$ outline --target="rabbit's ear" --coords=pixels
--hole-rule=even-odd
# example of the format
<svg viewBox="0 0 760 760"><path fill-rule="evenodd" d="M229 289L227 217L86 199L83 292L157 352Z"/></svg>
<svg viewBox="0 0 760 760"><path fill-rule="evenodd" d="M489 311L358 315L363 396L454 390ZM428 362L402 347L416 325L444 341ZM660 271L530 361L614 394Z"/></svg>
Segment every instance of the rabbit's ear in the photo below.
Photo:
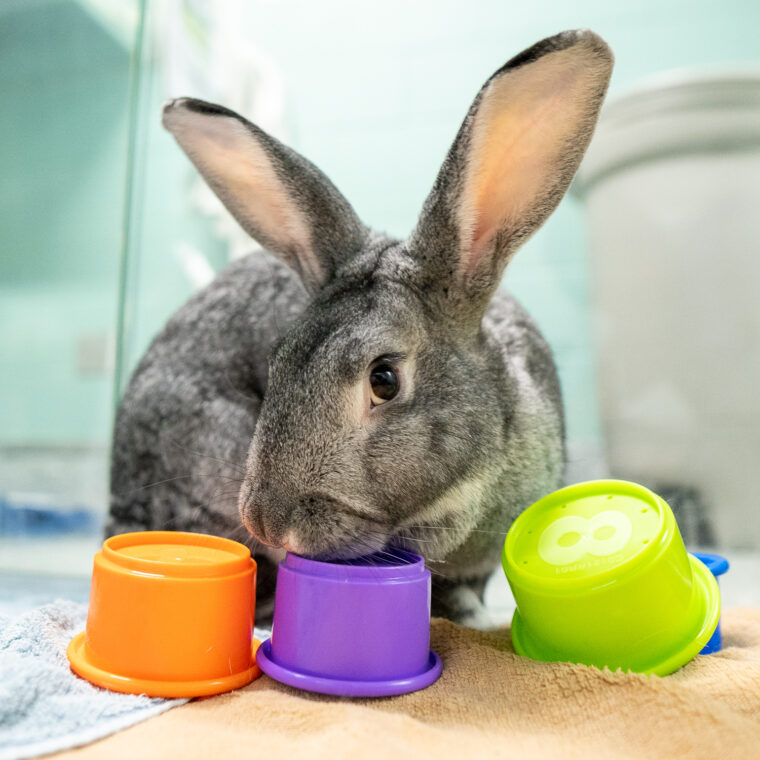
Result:
<svg viewBox="0 0 760 760"><path fill-rule="evenodd" d="M163 126L170 131L209 185L244 229L263 246L280 257L297 272L307 289L313 292L330 280L336 269L361 248L367 232L350 205L324 174L307 160L231 110L199 100L183 98L168 102L163 109Z"/></svg>
<svg viewBox="0 0 760 760"><path fill-rule="evenodd" d="M561 200L589 143L609 80L613 62L611 51L600 37L589 31L571 31L543 40L512 59L486 82L473 103L441 169L410 242L410 250L417 259L430 285L456 310L458 318L463 318L468 310L478 321L506 266L518 246L540 226Z"/></svg>

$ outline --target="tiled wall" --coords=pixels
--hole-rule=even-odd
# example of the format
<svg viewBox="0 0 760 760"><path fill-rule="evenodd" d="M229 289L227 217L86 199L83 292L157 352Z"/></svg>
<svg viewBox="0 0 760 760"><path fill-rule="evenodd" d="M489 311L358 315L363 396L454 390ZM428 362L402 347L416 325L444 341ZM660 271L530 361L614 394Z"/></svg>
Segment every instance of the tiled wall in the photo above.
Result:
<svg viewBox="0 0 760 760"><path fill-rule="evenodd" d="M116 301L126 165L126 124L129 51L74 2L8 3L0 12L0 308L0 446L54 446L104 444L110 424L112 382L108 346L115 338Z"/></svg>

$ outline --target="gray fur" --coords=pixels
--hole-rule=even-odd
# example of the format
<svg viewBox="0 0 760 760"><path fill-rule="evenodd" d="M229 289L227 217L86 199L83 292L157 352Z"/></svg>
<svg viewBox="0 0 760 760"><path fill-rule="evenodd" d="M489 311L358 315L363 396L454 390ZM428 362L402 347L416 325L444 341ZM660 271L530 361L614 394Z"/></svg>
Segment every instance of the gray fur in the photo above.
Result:
<svg viewBox="0 0 760 760"><path fill-rule="evenodd" d="M249 543L259 563L259 611L270 612L275 567L284 541L317 558L356 556L396 544L423 553L434 574L433 611L459 620L475 620L485 580L497 564L504 534L515 517L535 500L560 485L565 462L561 391L549 348L527 313L507 293L494 291L506 260L517 245L556 205L572 175L564 166L548 200L500 237L489 276L481 271L474 292L451 276L459 237L453 219L472 110L451 150L414 234L405 242L368 232L317 169L251 125L249 131L287 181L296 205L310 221L313 251L329 275L319 286L299 281L299 253L279 250L276 229L255 230L290 267L259 251L233 264L178 311L154 341L135 372L117 414L113 450L110 534L139 529L177 529L216 533ZM356 403L373 362L383 355L397 368L402 381L399 396L369 411ZM540 43L511 61L495 77L539 59L543 53L580 42L608 49L590 32L572 32ZM594 125L591 118L567 151L574 172ZM182 99L168 105L207 114L240 117L216 106ZM604 90L589 95L595 118ZM239 207L246 199L225 199L229 206ZM224 186L224 178L215 177L212 186Z"/></svg>

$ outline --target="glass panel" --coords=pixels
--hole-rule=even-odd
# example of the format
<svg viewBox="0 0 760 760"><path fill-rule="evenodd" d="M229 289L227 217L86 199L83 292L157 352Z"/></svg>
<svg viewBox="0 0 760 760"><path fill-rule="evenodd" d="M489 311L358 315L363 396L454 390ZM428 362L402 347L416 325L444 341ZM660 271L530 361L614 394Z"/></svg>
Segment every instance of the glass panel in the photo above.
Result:
<svg viewBox="0 0 760 760"><path fill-rule="evenodd" d="M0 229L2 236L0 267L0 569L88 571L107 504L107 465L113 403L114 355L127 152L129 67L139 18L139 3L113 0L83 0L79 2L6 2L0 5L0 128Z"/></svg>

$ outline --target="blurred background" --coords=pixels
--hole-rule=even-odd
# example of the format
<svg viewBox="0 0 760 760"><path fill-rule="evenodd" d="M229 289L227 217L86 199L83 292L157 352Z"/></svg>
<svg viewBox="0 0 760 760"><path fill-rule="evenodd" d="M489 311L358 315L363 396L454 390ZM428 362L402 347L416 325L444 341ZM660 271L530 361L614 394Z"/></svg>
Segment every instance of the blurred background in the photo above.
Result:
<svg viewBox="0 0 760 760"><path fill-rule="evenodd" d="M352 3L347 0L0 0L0 367L0 571L17 582L27 573L52 573L65 592L84 588L108 503L108 451L114 407L145 347L170 314L229 261L255 248L216 201L160 124L160 104L169 97L191 95L231 106L307 156L328 174L368 224L400 236L408 234L471 100L487 77L520 49L566 28L591 27L607 39L617 56L616 69L596 137L570 192L546 225L527 243L505 275L506 285L532 312L556 352L567 410L569 482L607 475L636 479L669 498L689 545L719 547L741 562L760 550L760 522L754 480L760 464L760 214L760 4L753 1L651 0L536 0L527 4L494 0Z"/></svg>

